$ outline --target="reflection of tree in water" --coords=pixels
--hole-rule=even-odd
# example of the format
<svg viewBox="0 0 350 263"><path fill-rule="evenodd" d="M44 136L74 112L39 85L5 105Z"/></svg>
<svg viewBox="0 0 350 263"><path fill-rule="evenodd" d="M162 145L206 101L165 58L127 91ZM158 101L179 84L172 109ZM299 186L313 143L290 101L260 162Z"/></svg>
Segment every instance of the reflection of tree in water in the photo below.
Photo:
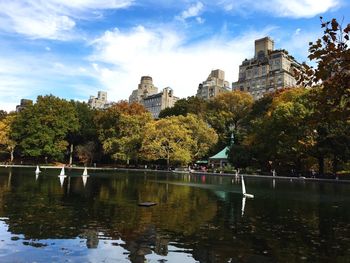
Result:
<svg viewBox="0 0 350 263"><path fill-rule="evenodd" d="M281 198L277 196L271 199L257 198L247 202L245 214L241 218L241 196L234 193L218 192L188 186L151 182L150 178L133 174L128 176L119 173L117 177L99 178L91 177L85 190L80 177L72 177L70 192L65 188L61 189L57 177L41 176L36 183L34 174L20 176L16 174L12 176L11 188L8 188L8 180L0 176L0 190L8 191L6 194L0 193L0 215L10 217L7 221L10 231L15 234L23 234L26 239L69 238L81 237L86 239L87 248L98 248L99 232L112 239L121 239L126 243L122 246L129 251L131 262L143 262L150 252L165 256L169 253L168 242L181 249L191 252L195 259L202 262L280 262L287 258L292 262L299 262L302 257L313 255L315 259L349 256L346 240L339 240L339 236L350 236L349 222L350 212L340 209L329 209L329 203L325 207L320 194L318 202L319 208L314 208L312 200L301 200L297 202L292 198ZM143 208L136 206L139 201L153 201L159 204L149 208ZM323 192L331 192L328 185ZM219 179L207 178L214 182ZM334 191L340 191L338 186Z"/></svg>

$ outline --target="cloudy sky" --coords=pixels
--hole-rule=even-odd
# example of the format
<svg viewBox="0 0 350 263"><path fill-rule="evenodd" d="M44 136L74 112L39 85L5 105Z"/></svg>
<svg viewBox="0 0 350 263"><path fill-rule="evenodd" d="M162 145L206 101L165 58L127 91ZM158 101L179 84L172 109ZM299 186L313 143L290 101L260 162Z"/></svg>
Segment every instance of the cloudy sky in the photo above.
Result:
<svg viewBox="0 0 350 263"><path fill-rule="evenodd" d="M275 41L275 47L286 49L301 62L307 60L308 42L317 39L321 34L319 15L329 20L335 17L346 24L350 22L350 0L202 0L198 1L186 0L0 0L0 109L13 110L22 97L35 100L38 95L52 94L67 99L87 100L90 95L96 95L99 90L107 90L109 101L116 101L128 98L133 89L137 88L141 75L152 75L155 85L160 89L169 86L173 88L176 96L183 97L194 95L199 83L206 79L211 70L220 68L225 71L227 80L231 82L238 79L238 67L242 60L253 56L255 39L266 36L272 37Z"/></svg>

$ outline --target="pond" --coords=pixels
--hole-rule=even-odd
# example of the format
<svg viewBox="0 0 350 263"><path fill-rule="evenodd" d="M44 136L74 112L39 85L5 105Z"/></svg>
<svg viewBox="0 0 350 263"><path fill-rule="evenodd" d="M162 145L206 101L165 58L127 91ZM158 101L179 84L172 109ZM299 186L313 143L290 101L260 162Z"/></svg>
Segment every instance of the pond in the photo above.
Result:
<svg viewBox="0 0 350 263"><path fill-rule="evenodd" d="M66 170L67 177L62 180L62 187L58 177L59 169L45 169L37 177L33 168L0 168L0 262L183 262L350 262L350 184L263 179L257 178L245 178L247 192L255 195L254 199L242 199L240 180L230 177L148 172L90 171L90 175L84 183L81 176L82 170ZM151 207L137 206L141 202L154 202L158 204Z"/></svg>

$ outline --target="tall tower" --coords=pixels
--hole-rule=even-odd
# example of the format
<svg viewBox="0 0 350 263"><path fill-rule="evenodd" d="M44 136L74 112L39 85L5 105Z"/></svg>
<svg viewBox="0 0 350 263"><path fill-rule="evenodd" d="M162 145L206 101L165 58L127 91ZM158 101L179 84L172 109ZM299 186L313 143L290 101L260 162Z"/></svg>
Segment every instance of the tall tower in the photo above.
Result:
<svg viewBox="0 0 350 263"><path fill-rule="evenodd" d="M255 40L255 59L258 59L262 57L267 57L269 52L270 51L274 50L274 42L271 38L267 37L266 37L259 39Z"/></svg>
<svg viewBox="0 0 350 263"><path fill-rule="evenodd" d="M141 79L140 83L138 85L138 89L134 90L133 91L129 98L129 103L136 102L141 102L142 98L144 98L150 95L156 94L158 92L158 88L157 88L153 85L153 81L152 77L148 76L142 76Z"/></svg>

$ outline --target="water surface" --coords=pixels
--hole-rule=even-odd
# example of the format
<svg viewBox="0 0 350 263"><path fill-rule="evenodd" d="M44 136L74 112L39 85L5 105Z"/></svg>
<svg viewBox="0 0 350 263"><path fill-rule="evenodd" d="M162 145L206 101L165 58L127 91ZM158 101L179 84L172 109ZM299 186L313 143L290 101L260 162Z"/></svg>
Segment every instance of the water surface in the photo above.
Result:
<svg viewBox="0 0 350 263"><path fill-rule="evenodd" d="M66 170L68 176L61 185L58 176L59 170L52 169L44 170L37 178L33 169L14 168L10 169L0 168L0 262L209 262L350 262L350 185L346 184L260 179L246 178L247 192L256 195L254 199L242 199L240 181L229 177L177 174L98 171L91 171L85 186L80 175L82 171ZM138 202L155 201L157 206L147 208L138 206Z"/></svg>

